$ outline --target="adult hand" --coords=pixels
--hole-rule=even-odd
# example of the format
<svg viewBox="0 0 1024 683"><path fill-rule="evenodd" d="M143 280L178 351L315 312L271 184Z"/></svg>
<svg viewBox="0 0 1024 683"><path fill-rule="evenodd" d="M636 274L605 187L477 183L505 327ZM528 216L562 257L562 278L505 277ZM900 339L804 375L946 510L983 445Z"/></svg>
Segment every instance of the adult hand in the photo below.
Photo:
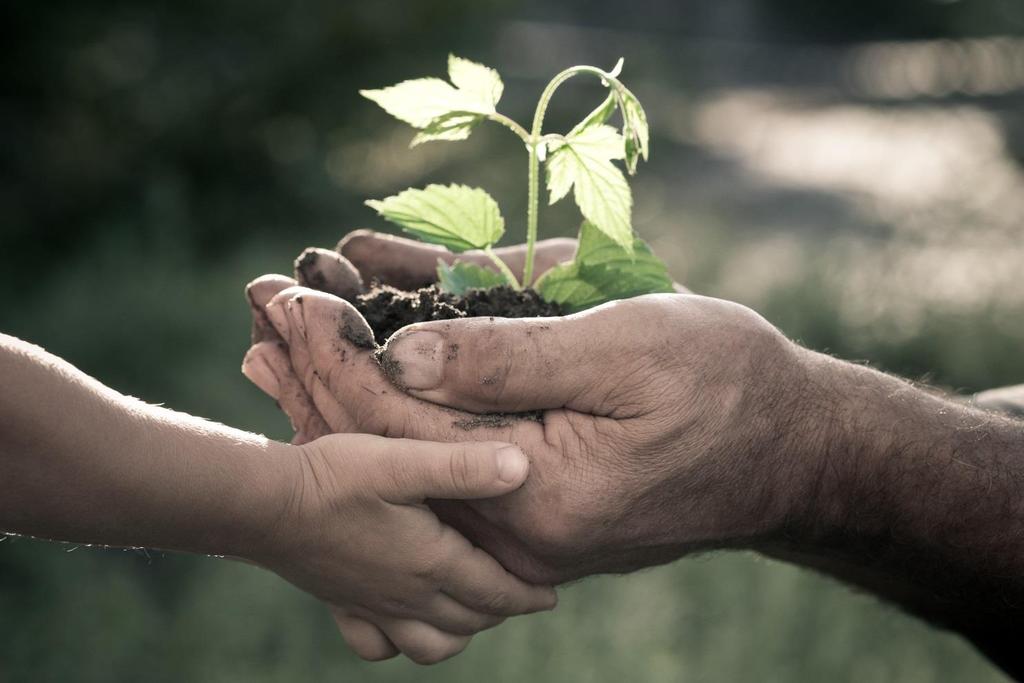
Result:
<svg viewBox="0 0 1024 683"><path fill-rule="evenodd" d="M456 254L444 248L408 239L366 230L355 230L341 240L335 250L312 248L304 250L295 261L294 277L270 274L256 279L247 286L246 293L252 316L252 345L243 364L243 373L263 390L276 397L291 421L295 432L293 443L305 443L331 431L319 416L300 383L286 373L276 377L270 366L279 358L282 340L266 317L265 306L272 296L286 287L298 284L350 300L363 291L366 283L375 281L402 289L415 289L435 282L438 258L450 264L458 259L491 268L490 258L478 250ZM558 263L572 258L576 247L576 239L555 238L537 242L535 254L535 271L538 276ZM516 275L521 278L526 254L525 245L496 248L495 253L505 261Z"/></svg>
<svg viewBox="0 0 1024 683"><path fill-rule="evenodd" d="M719 300L689 295L652 295L616 302L564 318L510 320L481 318L416 324L399 331L379 354L352 341L368 331L357 311L339 298L302 288L287 288L274 295L265 308L269 321L288 347L279 349L269 371L305 388L307 404L327 428L442 441L497 440L518 444L532 460L530 481L513 495L469 505L438 504L434 507L520 577L539 582L562 581L597 572L625 571L673 559L692 549L747 544L778 531L792 507L806 491L813 471L781 435L793 435L793 416L782 408L802 392L801 351L751 310ZM543 410L534 420L496 414Z"/></svg>
<svg viewBox="0 0 1024 683"><path fill-rule="evenodd" d="M434 506L513 571L532 580L556 581L598 571L621 571L669 559L700 548L746 547L831 574L892 601L934 623L957 630L1014 675L1024 675L1024 662L1013 636L1024 617L1024 527L1018 483L1024 476L1024 425L866 368L800 349L749 310L726 302L690 296L654 295L614 303L563 319L472 319L415 324L400 331L377 356L403 394L396 396L368 351L348 348L338 328L356 329L358 314L334 298L287 289L278 293L268 306L276 327L287 332L289 357L273 367L307 389L311 404L332 429L380 431L451 441L489 437L519 444L533 461L530 483L501 501ZM514 420L501 411L543 410L537 422Z"/></svg>

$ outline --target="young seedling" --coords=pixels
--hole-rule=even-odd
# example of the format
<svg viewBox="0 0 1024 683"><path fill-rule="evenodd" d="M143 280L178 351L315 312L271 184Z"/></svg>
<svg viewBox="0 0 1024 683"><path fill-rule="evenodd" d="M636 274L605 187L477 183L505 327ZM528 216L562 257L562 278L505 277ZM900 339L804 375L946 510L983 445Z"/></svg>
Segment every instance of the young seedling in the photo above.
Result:
<svg viewBox="0 0 1024 683"><path fill-rule="evenodd" d="M672 291L672 283L664 265L634 233L631 224L632 195L626 177L614 161L621 161L630 175L635 173L639 160L649 157L649 136L646 115L636 96L619 81L623 59L609 72L590 66L574 66L557 74L542 91L530 131L496 110L504 86L496 70L450 54L448 62L449 82L436 78L419 78L378 90L364 90L360 93L418 130L410 147L429 141L466 139L477 124L485 119L503 125L521 138L528 153L527 247L523 279L525 286L534 281L534 250L537 238L540 164L545 164L550 205L564 198L571 190L583 217L575 258L544 273L533 285L543 299L560 304L570 313L611 300L653 292ZM432 184L423 189L409 189L385 199L367 201L379 214L420 239L444 246L456 253L479 248L491 259L499 273L458 260L452 267L439 261L438 277L440 288L459 295L470 288L489 288L506 284L519 290L523 286L491 248L504 234L504 221L497 203L483 189L457 185ZM609 91L604 101L566 134L544 134L542 130L546 109L559 85L577 75L595 75ZM621 114L621 131L607 123L617 111Z"/></svg>

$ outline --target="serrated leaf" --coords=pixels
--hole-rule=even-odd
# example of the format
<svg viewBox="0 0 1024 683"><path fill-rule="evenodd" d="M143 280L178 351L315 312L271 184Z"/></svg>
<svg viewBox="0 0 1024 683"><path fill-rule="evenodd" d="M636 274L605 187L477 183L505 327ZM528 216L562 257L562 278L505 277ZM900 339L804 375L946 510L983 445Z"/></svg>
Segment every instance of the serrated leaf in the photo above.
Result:
<svg viewBox="0 0 1024 683"><path fill-rule="evenodd" d="M424 78L408 80L383 89L361 90L360 94L375 102L391 115L423 131L414 138L412 146L434 140L459 140L467 138L473 126L489 114L493 114L503 91L503 85L497 72L487 67L450 54L449 59L449 73L452 83L436 78Z"/></svg>
<svg viewBox="0 0 1024 683"><path fill-rule="evenodd" d="M628 252L632 249L633 239L631 223L632 196L624 174L611 161L623 158L625 153L623 139L615 129L605 124L595 124L566 136L565 140L554 144L546 164L549 201L552 205L565 196L570 188L574 188L574 198L584 217Z"/></svg>
<svg viewBox="0 0 1024 683"><path fill-rule="evenodd" d="M598 287L580 275L580 266L573 262L553 266L533 286L545 301L559 304L569 313L580 311L607 301L603 296Z"/></svg>
<svg viewBox="0 0 1024 683"><path fill-rule="evenodd" d="M658 271L664 275L666 284L671 287L672 281L668 276L666 267L652 252L647 244L640 237L632 236L632 250L625 250L588 220L581 224L577 249L574 261L587 267L603 265L614 268L652 274Z"/></svg>
<svg viewBox="0 0 1024 683"><path fill-rule="evenodd" d="M493 69L460 57L450 54L448 64L449 79L459 90L472 96L479 101L488 105L493 112L503 93L503 83L497 71Z"/></svg>
<svg viewBox="0 0 1024 683"><path fill-rule="evenodd" d="M377 211L381 216L424 241L444 246L455 252L484 248L496 242L504 232L504 222L496 201L483 189L454 184L447 186L432 184L423 189L410 189L382 200L368 200L366 204Z"/></svg>
<svg viewBox="0 0 1024 683"><path fill-rule="evenodd" d="M486 289L507 284L504 276L484 267L470 263L457 261L451 266L438 258L437 272L439 286L443 291L462 296L468 289Z"/></svg>
<svg viewBox="0 0 1024 683"><path fill-rule="evenodd" d="M556 266L543 275L534 286L545 300L561 304L572 313L609 301L650 293L674 291L673 283L664 264L653 253L644 241L634 237L632 253L628 252L586 220L582 226L576 255L573 261Z"/></svg>
<svg viewBox="0 0 1024 683"><path fill-rule="evenodd" d="M393 86L376 90L361 90L360 94L375 102L391 115L417 128L423 129L439 117L456 112L484 115L493 111L493 107L482 103L476 98L461 91L439 78L423 78L405 81Z"/></svg>
<svg viewBox="0 0 1024 683"><path fill-rule="evenodd" d="M627 170L631 175L635 173L639 158L648 159L649 149L649 131L646 113L638 100L632 92L623 86L620 91L623 120L623 135L625 139L625 159Z"/></svg>

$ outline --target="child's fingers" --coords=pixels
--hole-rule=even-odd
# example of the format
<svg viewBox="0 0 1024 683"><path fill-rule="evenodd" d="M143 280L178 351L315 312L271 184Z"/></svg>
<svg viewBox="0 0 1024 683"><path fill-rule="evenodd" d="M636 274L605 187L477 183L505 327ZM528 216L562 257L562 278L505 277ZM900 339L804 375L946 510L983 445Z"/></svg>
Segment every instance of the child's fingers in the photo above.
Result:
<svg viewBox="0 0 1024 683"><path fill-rule="evenodd" d="M448 633L422 621L384 617L375 617L374 622L397 648L410 659L416 663L425 665L434 664L449 658L463 651L470 642L471 637Z"/></svg>
<svg viewBox="0 0 1024 683"><path fill-rule="evenodd" d="M370 661L379 661L395 657L399 652L398 648L391 642L380 628L366 620L349 614L340 608L331 606L331 611L342 637L352 650L362 659Z"/></svg>
<svg viewBox="0 0 1024 683"><path fill-rule="evenodd" d="M422 620L445 632L455 635L471 636L479 632L496 626L503 622L505 617L497 615L483 613L469 608L444 593L437 593L425 607Z"/></svg>
<svg viewBox="0 0 1024 683"><path fill-rule="evenodd" d="M466 542L465 551L456 555L456 559L442 579L442 590L468 608L484 613L506 617L554 609L557 604L557 594L553 588L528 584L504 569L497 561L484 551Z"/></svg>

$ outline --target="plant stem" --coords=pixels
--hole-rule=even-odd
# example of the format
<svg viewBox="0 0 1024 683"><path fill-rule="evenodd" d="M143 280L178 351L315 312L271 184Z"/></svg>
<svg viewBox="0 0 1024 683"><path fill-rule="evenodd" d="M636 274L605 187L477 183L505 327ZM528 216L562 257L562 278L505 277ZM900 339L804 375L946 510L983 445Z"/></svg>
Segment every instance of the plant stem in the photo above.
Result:
<svg viewBox="0 0 1024 683"><path fill-rule="evenodd" d="M537 235L538 211L538 191L539 161L536 143L528 145L529 158L528 175L527 237L525 262L523 276L523 282L528 286L533 282L534 252Z"/></svg>
<svg viewBox="0 0 1024 683"><path fill-rule="evenodd" d="M497 266L499 270L504 276L511 286L517 290L521 290L522 286L515 275L504 261L488 246L483 251L493 263Z"/></svg>
<svg viewBox="0 0 1024 683"><path fill-rule="evenodd" d="M487 118L509 129L522 139L525 144L529 145L530 141L529 133L518 123L514 120L497 112L488 115Z"/></svg>
<svg viewBox="0 0 1024 683"><path fill-rule="evenodd" d="M533 282L534 255L537 233L539 205L539 159L537 151L538 145L547 141L541 135L543 122L549 102L555 91L563 82L580 73L590 73L596 75L606 83L618 84L617 79L600 69L589 66L575 66L564 70L555 76L543 90L536 109L529 137L526 141L529 153L528 183L527 232L527 248L523 277L523 286L528 286Z"/></svg>

